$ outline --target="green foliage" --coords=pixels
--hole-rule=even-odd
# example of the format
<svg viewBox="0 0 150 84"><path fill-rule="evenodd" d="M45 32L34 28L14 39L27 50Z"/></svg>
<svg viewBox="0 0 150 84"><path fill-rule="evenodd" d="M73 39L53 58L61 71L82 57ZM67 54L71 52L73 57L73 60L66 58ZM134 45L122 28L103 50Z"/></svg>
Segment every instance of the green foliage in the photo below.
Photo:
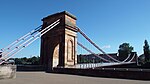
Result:
<svg viewBox="0 0 150 84"><path fill-rule="evenodd" d="M149 45L147 40L145 40L144 43L143 49L145 58L145 62L149 62L150 60L150 52Z"/></svg>
<svg viewBox="0 0 150 84"><path fill-rule="evenodd" d="M149 45L147 40L145 40L144 43L143 49L144 53L145 54L143 54L138 57L138 61L139 65L146 67L149 67L150 63L150 52Z"/></svg>
<svg viewBox="0 0 150 84"><path fill-rule="evenodd" d="M100 59L95 59L97 58L94 59L90 56L85 56L80 54L80 55L77 56L77 60L78 58L77 63L99 63L103 61Z"/></svg>
<svg viewBox="0 0 150 84"><path fill-rule="evenodd" d="M126 51L127 53L131 53L133 51L133 47L129 45L131 44L128 43L124 43L120 45L119 48L120 51Z"/></svg>
<svg viewBox="0 0 150 84"><path fill-rule="evenodd" d="M38 57L34 56L30 58L22 57L24 58L15 58L15 64L22 65L39 65L40 63L40 58L41 57L37 56Z"/></svg>
<svg viewBox="0 0 150 84"><path fill-rule="evenodd" d="M143 54L139 56L138 59L138 64L141 65L145 64L145 58L144 54Z"/></svg>
<svg viewBox="0 0 150 84"><path fill-rule="evenodd" d="M133 51L133 47L129 45L131 44L128 43L124 43L120 45L119 48L118 52L119 54L119 60L122 61L127 58L128 55Z"/></svg>

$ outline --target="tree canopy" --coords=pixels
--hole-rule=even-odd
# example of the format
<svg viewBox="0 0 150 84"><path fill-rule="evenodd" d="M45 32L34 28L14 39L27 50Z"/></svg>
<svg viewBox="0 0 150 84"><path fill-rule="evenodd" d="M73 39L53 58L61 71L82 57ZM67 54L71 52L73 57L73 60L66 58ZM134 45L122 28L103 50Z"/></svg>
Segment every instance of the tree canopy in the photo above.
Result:
<svg viewBox="0 0 150 84"><path fill-rule="evenodd" d="M143 48L145 59L146 62L150 61L150 52L149 45L147 39L146 41L145 39Z"/></svg>
<svg viewBox="0 0 150 84"><path fill-rule="evenodd" d="M119 48L120 51L125 51L129 53L131 53L133 51L133 47L129 45L131 44L128 43L124 43L120 45Z"/></svg>
<svg viewBox="0 0 150 84"><path fill-rule="evenodd" d="M131 47L129 43L124 43L120 45L119 48L118 52L119 54L119 60L122 61L127 58L128 55L132 52L134 48L132 46Z"/></svg>
<svg viewBox="0 0 150 84"><path fill-rule="evenodd" d="M20 65L39 65L40 63L40 57L38 56L34 56L30 58L25 57L21 58L15 58L15 64Z"/></svg>

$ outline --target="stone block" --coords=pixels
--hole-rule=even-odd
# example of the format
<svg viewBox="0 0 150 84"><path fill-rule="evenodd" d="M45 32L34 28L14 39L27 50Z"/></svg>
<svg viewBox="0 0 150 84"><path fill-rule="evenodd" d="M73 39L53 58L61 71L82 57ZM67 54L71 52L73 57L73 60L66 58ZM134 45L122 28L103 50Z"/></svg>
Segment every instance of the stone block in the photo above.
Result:
<svg viewBox="0 0 150 84"><path fill-rule="evenodd" d="M0 65L0 79L7 79L16 78L16 65Z"/></svg>

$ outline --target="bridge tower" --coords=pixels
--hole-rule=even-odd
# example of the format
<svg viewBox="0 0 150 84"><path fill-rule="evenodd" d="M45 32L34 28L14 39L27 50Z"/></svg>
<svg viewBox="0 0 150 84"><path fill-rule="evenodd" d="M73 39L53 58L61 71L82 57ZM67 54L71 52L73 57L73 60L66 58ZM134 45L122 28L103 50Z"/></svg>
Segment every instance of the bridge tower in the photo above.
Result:
<svg viewBox="0 0 150 84"><path fill-rule="evenodd" d="M51 15L48 16L42 19L43 23L43 29L50 24L58 19L60 19L60 24L58 25L47 33L41 37L41 52L40 54L41 64L45 66L45 68L47 71L51 71L53 68L54 67L73 67L77 62L76 45L77 47L77 37L76 20L77 20L75 16L65 11Z"/></svg>

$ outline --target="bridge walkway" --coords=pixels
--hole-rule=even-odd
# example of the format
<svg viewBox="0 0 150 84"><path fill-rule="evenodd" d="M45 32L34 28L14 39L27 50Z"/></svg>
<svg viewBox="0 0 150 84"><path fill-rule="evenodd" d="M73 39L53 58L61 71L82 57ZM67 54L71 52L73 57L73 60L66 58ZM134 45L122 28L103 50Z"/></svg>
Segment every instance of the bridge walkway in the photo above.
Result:
<svg viewBox="0 0 150 84"><path fill-rule="evenodd" d="M56 74L41 72L17 72L17 78L15 79L4 80L0 80L0 84L150 84L150 81L144 81L134 80L118 79L108 78L92 77L81 76L73 75L60 74Z"/></svg>

